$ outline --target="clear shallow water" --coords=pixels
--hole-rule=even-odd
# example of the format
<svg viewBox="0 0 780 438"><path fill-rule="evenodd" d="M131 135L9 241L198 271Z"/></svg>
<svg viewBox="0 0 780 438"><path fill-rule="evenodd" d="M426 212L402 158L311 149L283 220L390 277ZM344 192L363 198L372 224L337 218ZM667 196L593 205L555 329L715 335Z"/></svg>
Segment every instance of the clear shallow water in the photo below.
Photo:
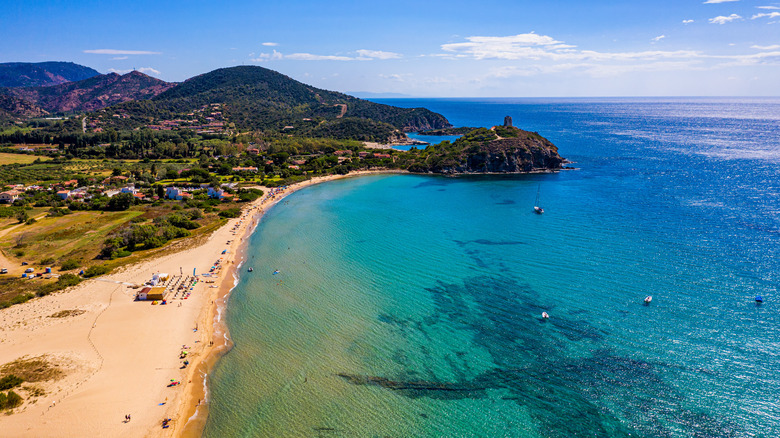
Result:
<svg viewBox="0 0 780 438"><path fill-rule="evenodd" d="M534 437L605 436L780 436L780 297L777 293L780 243L780 100L699 99L569 100L399 100L383 101L402 106L423 106L444 114L456 125L491 126L511 114L516 126L544 134L580 169L551 175L449 179L423 176L372 176L332 182L296 192L268 213L251 240L247 264L256 270L244 274L228 305L227 320L236 347L220 361L211 380L212 398L205 436L501 436ZM531 210L538 187L546 213L537 217ZM646 294L655 297L649 307L641 304ZM754 305L755 294L765 297L763 306ZM540 320L542 310L552 315L547 323Z"/></svg>

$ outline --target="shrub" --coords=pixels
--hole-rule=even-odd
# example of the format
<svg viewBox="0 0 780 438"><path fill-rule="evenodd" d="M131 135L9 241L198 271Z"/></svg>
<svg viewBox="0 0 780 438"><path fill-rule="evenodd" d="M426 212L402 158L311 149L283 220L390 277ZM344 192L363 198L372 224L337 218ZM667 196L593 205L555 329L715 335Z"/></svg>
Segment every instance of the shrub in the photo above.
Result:
<svg viewBox="0 0 780 438"><path fill-rule="evenodd" d="M24 256L25 255L25 251L21 250L15 250L14 253L15 256L20 257Z"/></svg>
<svg viewBox="0 0 780 438"><path fill-rule="evenodd" d="M75 269L79 267L80 266L80 262L78 260L74 259L68 259L62 263L60 270L63 271Z"/></svg>
<svg viewBox="0 0 780 438"><path fill-rule="evenodd" d="M219 214L220 217L227 218L236 218L240 216L240 209L238 208L232 208L221 211Z"/></svg>
<svg viewBox="0 0 780 438"><path fill-rule="evenodd" d="M88 268L84 273L84 277L89 278L94 277L108 273L111 269L105 265L96 265Z"/></svg>
<svg viewBox="0 0 780 438"><path fill-rule="evenodd" d="M145 240L143 243L145 247L145 248L150 249L159 247L163 246L167 242L163 237L159 236L154 236Z"/></svg>
<svg viewBox="0 0 780 438"><path fill-rule="evenodd" d="M5 391L13 388L20 385L24 380L12 374L10 374L0 379L0 390Z"/></svg>
<svg viewBox="0 0 780 438"><path fill-rule="evenodd" d="M55 263L55 259L51 257L46 257L48 258L45 258L40 261L40 265L51 265Z"/></svg>
<svg viewBox="0 0 780 438"><path fill-rule="evenodd" d="M130 256L132 253L129 251L125 250L121 250L121 251L116 252L116 257L118 258Z"/></svg>
<svg viewBox="0 0 780 438"><path fill-rule="evenodd" d="M178 214L172 214L167 217L167 221L172 225L179 228L183 228L188 230L192 230L200 227L200 225L187 218L182 215Z"/></svg>
<svg viewBox="0 0 780 438"><path fill-rule="evenodd" d="M77 285L81 282L81 278L74 274L62 274L55 283L51 283L43 285L35 294L40 297L45 296L53 292L64 289L68 287Z"/></svg>
<svg viewBox="0 0 780 438"><path fill-rule="evenodd" d="M27 225L31 225L37 222L34 218L30 218L25 221L26 226Z"/></svg>
<svg viewBox="0 0 780 438"><path fill-rule="evenodd" d="M9 391L3 407L5 409L11 409L21 405L23 401L22 397L13 391Z"/></svg>

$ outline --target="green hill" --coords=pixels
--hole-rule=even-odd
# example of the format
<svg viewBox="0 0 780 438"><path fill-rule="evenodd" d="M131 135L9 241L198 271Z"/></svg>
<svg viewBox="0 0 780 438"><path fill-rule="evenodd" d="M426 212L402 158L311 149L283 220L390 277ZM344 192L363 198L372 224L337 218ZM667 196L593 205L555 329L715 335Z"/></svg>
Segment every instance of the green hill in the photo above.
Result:
<svg viewBox="0 0 780 438"><path fill-rule="evenodd" d="M194 77L160 94L147 103L132 102L111 107L113 113L126 115L125 119L145 121L180 117L209 105L220 104L223 119L234 125L237 130L284 130L288 133L299 135L311 135L327 133L336 138L356 138L349 134L359 125L377 131L368 135L374 138L383 137L390 128L406 131L444 128L452 126L443 116L423 108L407 109L378 104L336 92L316 88L271 70L254 66L241 66L220 69ZM357 123L355 119L369 120L373 123Z"/></svg>

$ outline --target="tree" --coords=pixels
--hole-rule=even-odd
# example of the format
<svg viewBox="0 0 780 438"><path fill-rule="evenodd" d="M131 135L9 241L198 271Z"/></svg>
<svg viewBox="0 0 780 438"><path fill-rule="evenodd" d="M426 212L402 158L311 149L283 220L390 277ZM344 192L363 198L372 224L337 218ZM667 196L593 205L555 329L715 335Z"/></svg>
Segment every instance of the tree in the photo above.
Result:
<svg viewBox="0 0 780 438"><path fill-rule="evenodd" d="M132 194L128 193L119 193L110 198L107 205L106 209L113 211L123 211L128 209L133 204L134 198Z"/></svg>
<svg viewBox="0 0 780 438"><path fill-rule="evenodd" d="M28 219L28 215L26 211L24 210L19 210L16 214L15 216L19 223L25 223Z"/></svg>

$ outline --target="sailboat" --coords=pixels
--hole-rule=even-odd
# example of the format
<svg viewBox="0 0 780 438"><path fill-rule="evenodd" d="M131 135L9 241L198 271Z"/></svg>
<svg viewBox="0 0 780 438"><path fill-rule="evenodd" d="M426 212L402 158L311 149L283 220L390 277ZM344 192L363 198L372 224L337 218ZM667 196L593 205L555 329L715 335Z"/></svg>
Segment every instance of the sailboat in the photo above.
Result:
<svg viewBox="0 0 780 438"><path fill-rule="evenodd" d="M534 212L537 214L542 214L544 213L544 209L538 204L540 204L539 200L540 196L540 187L539 185L537 192L537 194L534 206Z"/></svg>

